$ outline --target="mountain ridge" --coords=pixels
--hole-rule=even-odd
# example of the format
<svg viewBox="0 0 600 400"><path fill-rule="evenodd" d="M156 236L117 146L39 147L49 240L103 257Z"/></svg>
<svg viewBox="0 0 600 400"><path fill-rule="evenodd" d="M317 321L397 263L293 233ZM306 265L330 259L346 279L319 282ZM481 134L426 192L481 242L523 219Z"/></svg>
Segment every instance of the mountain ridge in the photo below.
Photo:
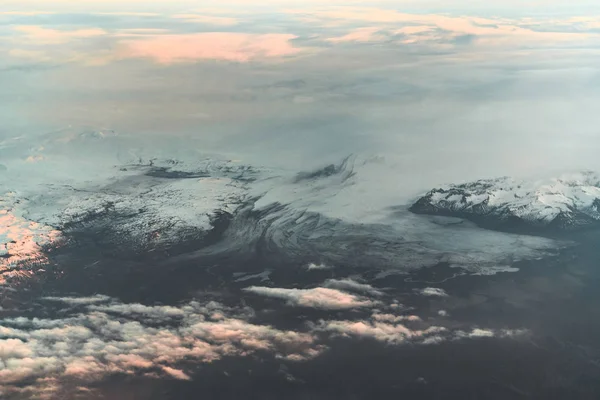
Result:
<svg viewBox="0 0 600 400"><path fill-rule="evenodd" d="M562 175L556 178L530 181L504 177L492 179L484 179L471 182L434 188L419 198L409 209L413 213L419 214L451 216L465 218L482 225L504 228L524 228L543 230L574 231L591 227L600 227L600 174L590 171Z"/></svg>

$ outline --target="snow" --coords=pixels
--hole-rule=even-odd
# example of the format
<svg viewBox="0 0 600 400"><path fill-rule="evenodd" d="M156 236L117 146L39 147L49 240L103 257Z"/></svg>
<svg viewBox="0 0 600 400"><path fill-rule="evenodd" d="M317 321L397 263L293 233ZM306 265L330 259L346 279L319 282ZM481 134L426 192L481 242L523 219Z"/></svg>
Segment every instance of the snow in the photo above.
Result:
<svg viewBox="0 0 600 400"><path fill-rule="evenodd" d="M252 203L252 209L262 211L262 221L240 221L230 239L248 243L262 235L275 245L303 258L313 257L326 265L343 265L350 261L369 267L377 266L405 270L447 262L475 272L516 260L543 257L564 244L543 238L486 231L469 224L441 224L434 219L409 213L405 204L415 194L406 191L401 182L390 184L400 172L382 158L350 157L333 168L328 167L317 173L269 169L205 154L191 146L175 148L167 143L162 147L144 147L139 138L133 139L106 130L79 132L67 130L31 138L5 141L0 149L4 170L0 171L0 186L12 194L9 206L0 205L8 214L2 225L26 230L21 236L32 239L23 246L35 258L38 247L54 241L65 223L79 220L90 213L128 216L112 226L118 234L140 243L150 240L159 243L175 242L186 229L209 230L212 216L219 211L235 214L242 204ZM525 189L518 189L519 198L515 198L516 182L507 179L487 183L500 189L491 192L474 189L467 193L466 206L478 204L488 199L503 205L510 200L513 207L527 209L531 197ZM598 192L599 188L562 184L548 193L564 193L564 187L574 191L574 197L588 202ZM554 208L538 207L538 214L551 218ZM462 206L463 194L453 193L452 201ZM540 196L545 203L559 201L553 196ZM7 235L0 237L0 245L7 245L10 240ZM362 249L357 257L356 245Z"/></svg>
<svg viewBox="0 0 600 400"><path fill-rule="evenodd" d="M54 244L58 244L61 238L61 233L49 226L45 225L26 219L14 212L15 200L13 193L9 193L0 199L0 285L6 284L7 279L22 276L28 276L31 272L27 271L23 271L16 268L22 263L31 262L41 263L45 262L45 256L43 255L42 246L46 246Z"/></svg>
<svg viewBox="0 0 600 400"><path fill-rule="evenodd" d="M517 180L509 178L501 178L494 180L483 180L460 185L450 185L431 192L424 197L428 203L436 208L471 213L478 213L474 210L474 206L486 206L486 214L501 216L514 216L525 220L548 224L560 216L574 218L583 215L594 220L600 220L600 213L593 207L594 201L600 199L600 175L590 172L564 174L558 177L541 180Z"/></svg>

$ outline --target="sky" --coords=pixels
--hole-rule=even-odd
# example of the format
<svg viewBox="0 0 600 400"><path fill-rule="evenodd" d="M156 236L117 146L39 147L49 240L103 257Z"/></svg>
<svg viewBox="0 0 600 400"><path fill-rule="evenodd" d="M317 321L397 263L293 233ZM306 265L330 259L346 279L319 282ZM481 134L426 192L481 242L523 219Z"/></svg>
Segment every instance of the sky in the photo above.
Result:
<svg viewBox="0 0 600 400"><path fill-rule="evenodd" d="M600 107L600 6L594 1L475 1L265 0L189 1L95 0L7 0L0 13L0 139L29 138L28 149L41 134L67 129L109 129L138 142L164 151L165 142L241 159L250 163L301 170L337 161L350 154L386 158L388 182L395 176L424 184L406 184L409 188L492 176L537 174L576 169L598 169Z"/></svg>
<svg viewBox="0 0 600 400"><path fill-rule="evenodd" d="M182 221L198 229L215 209L233 210L246 192L245 182L219 173L253 165L261 179L250 189L257 210L267 210L275 203L289 205L269 212L269 240L291 251L310 247L314 253L341 260L350 253L356 263L373 256L383 264L414 268L444 261L479 275L517 270L504 265L509 260L538 258L564 244L541 238L502 234L411 214L401 207L437 185L505 175L524 177L600 168L600 2L596 0L342 0L0 0L0 187L0 280L27 278L31 272L8 265L22 260L46 261L40 244L60 243L59 221L118 204L139 225L115 224L131 237L150 237L145 229L163 221L169 228ZM0 321L5 337L0 352L13 363L0 372L0 394L29 390L20 382L32 382L44 391L58 388L54 374L87 391L86 385L104 379L108 371L126 374L153 367L179 381L192 378L175 366L188 359L209 363L227 357L265 352L290 361L310 360L326 350L324 339L338 335L371 339L384 344L428 344L487 337L528 336L520 321L509 329L445 323L446 310L435 310L440 318L424 323L418 315L399 315L398 295L358 280L332 278L306 289L244 285L259 311L263 300L278 302L282 307L363 313L316 320L303 331L283 330L253 319L253 309L205 301L154 307L120 300L103 293L88 297L45 297L33 304L45 319L5 318ZM206 180L176 179L163 185L143 186L148 179L129 163L157 158L209 157L231 159ZM551 285L544 280L536 290L506 291L514 298L535 299L535 308ZM413 293L417 296L452 298L455 293L431 286ZM347 163L311 181L311 170L347 159ZM581 276L557 279L563 287L578 289ZM253 226L229 238L233 243L261 231ZM142 296L153 285L142 285L132 296ZM293 174L270 174L279 167ZM204 159L187 167L209 165ZM315 223L306 211L320 215Z"/></svg>

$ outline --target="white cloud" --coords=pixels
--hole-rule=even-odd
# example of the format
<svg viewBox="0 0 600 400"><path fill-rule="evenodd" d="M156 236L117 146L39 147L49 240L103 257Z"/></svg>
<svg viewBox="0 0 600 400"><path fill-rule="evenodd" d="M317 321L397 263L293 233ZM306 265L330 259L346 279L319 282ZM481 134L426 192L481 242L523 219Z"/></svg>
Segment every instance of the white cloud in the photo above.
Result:
<svg viewBox="0 0 600 400"><path fill-rule="evenodd" d="M41 298L43 300L55 302L59 302L71 305L86 305L110 301L112 299L108 296L102 295L95 295L87 297L55 297L49 296Z"/></svg>
<svg viewBox="0 0 600 400"><path fill-rule="evenodd" d="M380 318L373 318L373 320L345 321L322 321L317 325L316 329L344 336L369 338L392 344L398 344L406 342L422 342L431 337L447 331L445 327L432 326L422 329L412 329L403 324L392 321L386 322Z"/></svg>
<svg viewBox="0 0 600 400"><path fill-rule="evenodd" d="M190 377L181 370L166 366L163 366L162 369L164 372L173 378L179 380L190 380Z"/></svg>
<svg viewBox="0 0 600 400"><path fill-rule="evenodd" d="M429 325L416 315L405 315L383 314L374 312L369 319L328 321L322 320L317 324L312 325L315 331L328 332L334 335L349 337L367 338L390 344L398 345L408 343L427 345L439 344L448 341L484 338L506 338L515 339L530 333L524 329L506 329L498 330L474 328L469 331L453 330L446 327Z"/></svg>
<svg viewBox="0 0 600 400"><path fill-rule="evenodd" d="M331 279L327 280L324 284L325 287L339 289L344 290L355 291L365 293L376 296L380 296L384 293L380 290L379 290L368 284L358 282L350 278L346 278L344 279Z"/></svg>
<svg viewBox="0 0 600 400"><path fill-rule="evenodd" d="M264 296L287 300L289 305L325 309L344 309L375 306L376 302L334 289L320 287L311 289L290 289L278 288L260 287L252 286L243 290Z"/></svg>
<svg viewBox="0 0 600 400"><path fill-rule="evenodd" d="M447 297L448 295L444 290L439 288L427 287L427 288L422 289L418 292L423 296L436 297Z"/></svg>
<svg viewBox="0 0 600 400"><path fill-rule="evenodd" d="M44 301L55 301L87 308L87 312L81 312L59 319L44 319L20 317L0 319L0 393L10 396L17 393L28 396L57 393L66 381L71 385L86 387L92 382L99 382L111 374L139 374L183 380L193 379L184 367L182 361L210 362L226 356L245 356L261 351L292 362L313 359L326 349L323 341L332 336L367 338L393 345L408 343L427 345L437 344L447 341L486 338L517 338L529 333L521 329L509 329L495 330L480 328L468 330L454 330L446 327L430 325L416 315L373 312L369 318L356 320L323 320L307 324L305 331L282 330L269 325L251 323L254 311L248 308L231 308L216 302L201 303L194 301L178 306L154 306L122 303L104 296L99 295L88 297L45 297ZM329 309L350 308L350 304L364 306L371 303L334 289L322 288L302 290L262 288L249 288L251 292L285 299L296 305Z"/></svg>
<svg viewBox="0 0 600 400"><path fill-rule="evenodd" d="M89 306L90 310L127 315L135 315L139 314L145 317L164 319L176 317L182 317L186 316L186 310L180 308L168 306L148 306L141 304L136 303L132 304L116 304L97 306Z"/></svg>
<svg viewBox="0 0 600 400"><path fill-rule="evenodd" d="M325 264L319 264L311 263L306 266L307 270L323 270L332 269L332 267Z"/></svg>
<svg viewBox="0 0 600 400"><path fill-rule="evenodd" d="M232 309L215 302L203 304L191 302L180 307L158 306L154 307L137 304L112 303L104 306L94 305L98 297L78 298L48 298L44 299L87 306L89 312L62 319L32 319L23 317L0 320L0 393L10 395L28 389L32 394L56 391L63 379L68 378L71 383L82 383L100 381L110 374L134 374L157 368L170 378L187 380L191 377L176 365L185 359L200 362L209 362L228 355L248 355L258 350L269 351L278 357L300 360L314 357L322 351L322 347L316 344L314 336L309 333L280 330L267 325L258 325L246 321L253 314L247 309Z"/></svg>
<svg viewBox="0 0 600 400"><path fill-rule="evenodd" d="M403 315L385 314L375 313L371 316L374 320L384 322L391 322L395 323L403 321L410 321L412 322L421 321L421 318L415 315Z"/></svg>

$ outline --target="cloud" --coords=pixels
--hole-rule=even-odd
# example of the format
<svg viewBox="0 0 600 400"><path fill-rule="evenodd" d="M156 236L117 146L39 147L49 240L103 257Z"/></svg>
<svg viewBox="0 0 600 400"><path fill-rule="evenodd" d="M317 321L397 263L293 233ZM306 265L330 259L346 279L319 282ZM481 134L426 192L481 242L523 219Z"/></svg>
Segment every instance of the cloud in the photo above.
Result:
<svg viewBox="0 0 600 400"><path fill-rule="evenodd" d="M336 37L332 37L325 40L332 43L353 42L361 42L365 43L372 42L389 40L389 36L381 33L382 29L379 27L367 27L363 28L359 28L353 31L342 36Z"/></svg>
<svg viewBox="0 0 600 400"><path fill-rule="evenodd" d="M497 330L477 328L473 328L473 329L467 332L460 330L455 332L454 339L463 339L468 338L472 339L483 338L492 338L496 337L503 338L517 338L525 336L531 333L525 329L503 329Z"/></svg>
<svg viewBox="0 0 600 400"><path fill-rule="evenodd" d="M146 318L156 318L161 320L178 317L182 317L186 316L186 311L178 307L166 306L151 306L136 303L132 304L114 304L97 306L97 305L90 306L90 310L126 315L140 315Z"/></svg>
<svg viewBox="0 0 600 400"><path fill-rule="evenodd" d="M154 306L132 303L123 303L103 295L84 297L46 297L41 299L85 308L64 308L65 317L57 319L46 319L22 317L0 319L0 394L10 396L17 393L30 397L41 394L53 395L60 392L65 385L87 387L112 375L143 375L156 378L167 377L180 380L189 380L193 378L184 366L189 362L208 363L230 356L246 356L258 353L296 362L310 360L326 350L325 341L332 337L367 338L391 345L415 344L431 345L449 341L489 338L503 338L514 339L529 333L521 329L492 330L479 327L467 330L454 330L446 327L430 325L416 315L385 313L376 310L367 318L356 320L322 320L307 323L302 331L279 329L267 324L253 323L254 311L246 307L229 307L214 301L202 302L193 301L177 306ZM339 309L367 305L365 300L332 289L322 288L302 290L262 288L249 288L251 292L286 299L292 304L329 309Z"/></svg>
<svg viewBox="0 0 600 400"><path fill-rule="evenodd" d="M311 263L306 266L307 271L308 270L326 270L334 268L325 264L319 264Z"/></svg>
<svg viewBox="0 0 600 400"><path fill-rule="evenodd" d="M30 394L57 391L64 382L86 386L86 383L97 382L112 374L155 374L159 372L174 379L189 380L190 376L177 365L182 361L210 362L226 356L245 356L257 351L268 352L278 357L300 360L316 357L323 349L315 343L315 337L309 333L280 330L267 325L258 325L247 321L252 315L251 310L229 308L214 302L201 304L193 301L179 307L153 306L119 303L114 300L107 306L95 306L96 301L105 297L94 296L85 298L50 297L44 299L86 306L89 311L61 319L9 318L0 320L0 393L7 395L29 389Z"/></svg>
<svg viewBox="0 0 600 400"><path fill-rule="evenodd" d="M93 295L95 296L83 297L52 297L54 296L43 297L42 300L54 302L58 302L70 305L87 305L104 302L110 301L112 299L108 296L102 295Z"/></svg>
<svg viewBox="0 0 600 400"><path fill-rule="evenodd" d="M482 45L501 45L517 47L527 44L544 44L554 45L565 42L576 43L586 39L594 38L598 39L598 34L591 32L567 32L558 28L556 23L547 25L537 31L532 24L523 24L519 19L499 18L484 18L476 16L451 16L439 14L418 14L404 13L389 9L370 7L348 7L328 7L299 10L287 10L291 14L296 14L304 18L310 17L316 22L320 21L324 25L330 25L334 21L337 25L378 24L377 26L354 28L345 35L326 38L326 40L333 43L348 42L390 41L390 36L397 35L403 36L397 43L408 43L446 41L469 36L473 37L476 43Z"/></svg>
<svg viewBox="0 0 600 400"><path fill-rule="evenodd" d="M320 287L311 289L290 289L278 288L260 287L252 286L243 290L264 296L287 300L289 305L333 310L338 309L344 309L375 306L376 302L337 290L333 289Z"/></svg>
<svg viewBox="0 0 600 400"><path fill-rule="evenodd" d="M163 366L162 369L165 373L175 379L180 380L190 380L190 377L181 370L173 368L167 366Z"/></svg>
<svg viewBox="0 0 600 400"><path fill-rule="evenodd" d="M362 283L355 281L350 278L343 279L329 279L324 283L324 287L344 290L355 291L365 293L376 296L380 296L384 294L381 290L379 290L368 284Z"/></svg>
<svg viewBox="0 0 600 400"><path fill-rule="evenodd" d="M494 332L490 330L486 329L480 329L476 328L471 331L467 336L471 338L484 337L494 337Z"/></svg>
<svg viewBox="0 0 600 400"><path fill-rule="evenodd" d="M0 16L31 16L44 15L48 15L55 14L54 12L44 11L0 11Z"/></svg>
<svg viewBox="0 0 600 400"><path fill-rule="evenodd" d="M171 17L183 20L187 22L197 23L210 25L225 26L232 26L237 25L239 22L238 18L209 15L195 14L190 13L186 14L176 14Z"/></svg>
<svg viewBox="0 0 600 400"><path fill-rule="evenodd" d="M61 44L78 39L87 39L107 35L108 32L99 28L91 28L72 30L60 30L45 28L41 26L31 25L20 25L14 27L14 30L24 35L30 41L38 45L47 44Z"/></svg>
<svg viewBox="0 0 600 400"><path fill-rule="evenodd" d="M169 29L155 28L127 28L123 29L121 28L115 36L121 37L125 36L150 35L163 34L169 33Z"/></svg>
<svg viewBox="0 0 600 400"><path fill-rule="evenodd" d="M344 321L321 321L314 329L328 332L347 337L359 337L375 339L375 340L392 344L399 344L407 342L419 342L423 343L426 339L429 339L447 331L445 327L431 326L421 329L412 329L403 324L397 323L400 321L409 321L416 322L420 319L398 316L391 318L389 316L381 317L377 317L374 313L372 320Z"/></svg>
<svg viewBox="0 0 600 400"><path fill-rule="evenodd" d="M139 17L157 17L162 15L159 13L146 12L126 11L114 11L112 12L99 12L93 13L91 14L102 15L124 16Z"/></svg>
<svg viewBox="0 0 600 400"><path fill-rule="evenodd" d="M443 289L437 288L428 287L423 289L419 290L419 293L424 296L436 297L447 297L448 295Z"/></svg>
<svg viewBox="0 0 600 400"><path fill-rule="evenodd" d="M299 54L301 49L294 47L290 42L297 36L289 34L259 34L228 32L209 32L207 33L162 35L147 36L146 38L134 40L124 40L119 43L124 46L120 54L120 58L148 58L162 64L167 64L205 60L217 60L237 62L246 62L259 60L279 59Z"/></svg>
<svg viewBox="0 0 600 400"><path fill-rule="evenodd" d="M439 344L443 342L469 339L490 338L505 338L516 339L530 333L524 329L504 329L498 330L475 328L469 331L455 330L440 326L428 325L418 316L408 315L381 314L375 311L369 319L356 320L352 321L346 320L328 321L322 320L312 326L314 331L328 332L336 336L373 339L388 344L400 345L407 343L426 345Z"/></svg>
<svg viewBox="0 0 600 400"><path fill-rule="evenodd" d="M378 313L374 313L372 316L373 319L377 321L387 322L391 322L395 323L403 321L410 321L414 322L417 321L421 321L421 318L415 315L398 315L383 313L384 314Z"/></svg>

